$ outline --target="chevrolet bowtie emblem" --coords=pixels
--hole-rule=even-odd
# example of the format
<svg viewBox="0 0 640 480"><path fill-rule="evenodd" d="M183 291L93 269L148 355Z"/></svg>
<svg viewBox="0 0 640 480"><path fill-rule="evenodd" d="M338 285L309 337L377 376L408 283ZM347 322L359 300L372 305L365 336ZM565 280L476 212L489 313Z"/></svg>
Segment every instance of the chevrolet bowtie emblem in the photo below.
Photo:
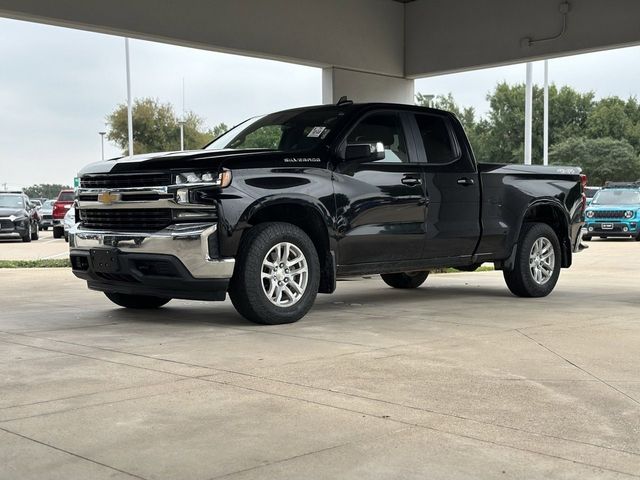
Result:
<svg viewBox="0 0 640 480"><path fill-rule="evenodd" d="M120 194L114 193L108 191L104 191L106 192L99 193L97 198L98 202L108 205L109 205L120 200L121 196Z"/></svg>

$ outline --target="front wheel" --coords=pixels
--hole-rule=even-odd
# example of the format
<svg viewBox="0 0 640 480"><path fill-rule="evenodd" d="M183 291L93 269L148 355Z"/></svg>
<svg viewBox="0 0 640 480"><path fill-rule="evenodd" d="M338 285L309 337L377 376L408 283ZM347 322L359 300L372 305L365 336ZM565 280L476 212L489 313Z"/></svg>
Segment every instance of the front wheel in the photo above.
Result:
<svg viewBox="0 0 640 480"><path fill-rule="evenodd" d="M503 271L503 276L510 291L517 296L526 297L545 297L554 289L559 276L561 265L561 254L559 241L555 232L549 225L542 223L528 223L523 226L518 243L513 269Z"/></svg>
<svg viewBox="0 0 640 480"><path fill-rule="evenodd" d="M25 232L24 236L21 237L23 242L26 243L28 243L32 241L32 234L33 236L32 226L31 222L29 222L27 227L27 231Z"/></svg>
<svg viewBox="0 0 640 480"><path fill-rule="evenodd" d="M31 232L31 240L38 240L39 238L39 231L37 226L35 227L36 228L32 227Z"/></svg>
<svg viewBox="0 0 640 480"><path fill-rule="evenodd" d="M114 303L122 307L133 309L152 309L159 308L167 303L172 299L168 298L142 295L136 295L112 292L104 292L105 296Z"/></svg>
<svg viewBox="0 0 640 480"><path fill-rule="evenodd" d="M261 224L250 229L243 238L232 279L229 288L229 295L236 310L245 318L255 323L272 325L292 323L303 317L313 305L319 288L320 270L318 255L313 243L304 231L293 224L274 222Z"/></svg>
<svg viewBox="0 0 640 480"><path fill-rule="evenodd" d="M63 227L58 227L54 226L53 229L53 238L58 239L62 237L64 232L64 231Z"/></svg>
<svg viewBox="0 0 640 480"><path fill-rule="evenodd" d="M417 272L409 272L390 274L381 274L382 280L388 285L394 288L403 289L410 289L417 288L425 282L429 274L429 271L419 271Z"/></svg>

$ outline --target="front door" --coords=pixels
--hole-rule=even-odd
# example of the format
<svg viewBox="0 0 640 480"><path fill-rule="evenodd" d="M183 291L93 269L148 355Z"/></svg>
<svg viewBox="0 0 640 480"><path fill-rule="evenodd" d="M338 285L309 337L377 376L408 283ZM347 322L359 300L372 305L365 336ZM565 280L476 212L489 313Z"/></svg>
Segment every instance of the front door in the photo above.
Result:
<svg viewBox="0 0 640 480"><path fill-rule="evenodd" d="M412 137L406 136L405 121L398 111L378 111L366 115L349 133L346 140L348 144L360 144L367 143L374 146L379 142L384 143L385 159L369 162L345 161L338 165L334 174L338 243L338 265L367 264L417 259L422 258L425 229L425 201L423 167L411 161L415 151Z"/></svg>

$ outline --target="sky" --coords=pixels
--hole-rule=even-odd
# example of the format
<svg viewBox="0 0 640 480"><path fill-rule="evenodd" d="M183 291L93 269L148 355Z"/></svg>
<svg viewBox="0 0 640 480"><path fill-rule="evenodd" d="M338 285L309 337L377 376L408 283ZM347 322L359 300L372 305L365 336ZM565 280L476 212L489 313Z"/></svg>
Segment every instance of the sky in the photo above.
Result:
<svg viewBox="0 0 640 480"><path fill-rule="evenodd" d="M101 157L99 131L105 130L105 118L118 104L126 102L124 39L120 37L0 18L0 187L19 188L38 183L71 183L78 170ZM130 46L133 98L151 97L173 104L178 112L182 110L182 82L185 82L185 107L201 116L210 127L221 122L233 125L249 117L287 108L321 103L321 70L317 68L131 39ZM569 85L581 91L594 91L597 97L616 95L623 97L640 96L640 46L549 60L549 79L559 85ZM500 81L515 83L524 82L525 66L521 64L416 80L416 92L428 94L453 94L460 106L473 106L480 115L487 112L486 94ZM120 155L119 148L105 140L105 157ZM542 83L543 67L540 61L534 64L534 81Z"/></svg>

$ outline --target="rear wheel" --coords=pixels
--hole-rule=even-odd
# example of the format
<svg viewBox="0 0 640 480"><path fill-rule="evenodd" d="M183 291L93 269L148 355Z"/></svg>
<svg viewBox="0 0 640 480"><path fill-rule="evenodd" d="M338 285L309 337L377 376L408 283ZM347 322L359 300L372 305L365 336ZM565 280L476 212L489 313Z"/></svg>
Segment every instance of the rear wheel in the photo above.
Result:
<svg viewBox="0 0 640 480"><path fill-rule="evenodd" d="M425 282L429 274L429 271L420 271L416 272L407 272L391 274L381 274L382 280L388 285L394 288L407 289L417 288Z"/></svg>
<svg viewBox="0 0 640 480"><path fill-rule="evenodd" d="M132 309L152 309L159 308L167 303L172 299L168 298L142 295L135 295L112 292L104 292L107 298L119 306Z"/></svg>
<svg viewBox="0 0 640 480"><path fill-rule="evenodd" d="M517 296L526 297L545 297L554 289L559 276L561 265L561 254L559 241L555 232L549 225L541 223L528 223L523 226L518 243L513 269L503 271L503 276L510 291Z"/></svg>
<svg viewBox="0 0 640 480"><path fill-rule="evenodd" d="M64 231L63 227L59 227L55 226L53 228L53 238L55 238L57 239L62 237L64 232Z"/></svg>
<svg viewBox="0 0 640 480"><path fill-rule="evenodd" d="M292 323L303 317L312 307L318 291L320 276L320 266L317 252L313 243L304 231L293 224L275 222L260 224L251 228L243 239L232 280L229 287L229 295L236 310L245 318L256 323L270 325Z"/></svg>

